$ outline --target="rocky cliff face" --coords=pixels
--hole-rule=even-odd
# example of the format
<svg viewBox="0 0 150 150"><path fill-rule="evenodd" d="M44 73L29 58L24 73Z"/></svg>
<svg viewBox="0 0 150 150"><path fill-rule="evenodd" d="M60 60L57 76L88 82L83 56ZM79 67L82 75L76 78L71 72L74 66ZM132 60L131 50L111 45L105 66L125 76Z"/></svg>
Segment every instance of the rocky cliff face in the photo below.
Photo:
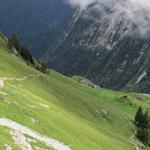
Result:
<svg viewBox="0 0 150 150"><path fill-rule="evenodd" d="M128 21L124 16L117 18L115 21L111 20L110 22L111 12L109 9L105 8L108 14L104 16L103 11L95 11L96 4L91 4L88 8L82 11L76 11L68 27L63 36L60 40L58 46L49 50L43 58L46 58L49 64L49 66L64 74L68 75L72 75L76 74L81 75L87 77L96 83L104 87L119 90L132 90L146 92L150 92L150 42L149 38L144 38L139 36L138 30L136 26Z"/></svg>

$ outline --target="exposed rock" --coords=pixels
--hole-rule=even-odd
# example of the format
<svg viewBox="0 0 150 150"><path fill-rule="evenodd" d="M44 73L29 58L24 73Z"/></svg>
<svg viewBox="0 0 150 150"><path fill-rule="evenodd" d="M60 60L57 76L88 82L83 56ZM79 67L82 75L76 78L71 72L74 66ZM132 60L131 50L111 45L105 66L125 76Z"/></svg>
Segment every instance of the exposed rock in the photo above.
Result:
<svg viewBox="0 0 150 150"><path fill-rule="evenodd" d="M76 11L69 25L64 34L58 43L56 48L50 49L42 58L47 60L50 67L66 75L72 76L75 75L79 75L87 78L101 87L110 88L117 90L135 91L142 92L150 92L150 66L149 68L150 60L150 40L139 36L130 34L132 30L136 30L135 26L130 22L123 16L115 20L114 24L110 21L108 16L111 15L111 11L105 10L109 15L104 15L103 9L98 12L96 10L97 4L93 4L86 9L82 11ZM134 33L138 33L138 31Z"/></svg>

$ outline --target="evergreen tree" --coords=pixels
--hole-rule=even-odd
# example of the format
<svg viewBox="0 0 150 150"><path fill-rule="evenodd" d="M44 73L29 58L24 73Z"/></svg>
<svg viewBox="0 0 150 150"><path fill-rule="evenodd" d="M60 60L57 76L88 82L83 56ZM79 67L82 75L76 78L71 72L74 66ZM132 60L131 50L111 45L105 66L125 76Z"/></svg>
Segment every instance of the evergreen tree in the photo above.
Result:
<svg viewBox="0 0 150 150"><path fill-rule="evenodd" d="M13 47L19 52L20 52L20 44L19 39L16 34L12 34L8 41L8 46L11 50Z"/></svg>
<svg viewBox="0 0 150 150"><path fill-rule="evenodd" d="M44 63L41 64L41 70L40 68L41 72L45 73L48 73L47 65Z"/></svg>
<svg viewBox="0 0 150 150"><path fill-rule="evenodd" d="M148 112L146 111L143 117L142 118L142 127L143 129L147 129L150 128L150 120Z"/></svg>
<svg viewBox="0 0 150 150"><path fill-rule="evenodd" d="M35 61L34 61L32 56L28 49L25 45L23 46L20 45L20 43L19 39L16 34L12 34L8 41L8 47L11 51L14 47L16 49L17 53L16 55L18 55L22 57L28 64L32 64L36 67L35 68L44 73L47 74L49 73L49 71L46 64L44 63L41 64L40 62L39 66L36 66Z"/></svg>
<svg viewBox="0 0 150 150"><path fill-rule="evenodd" d="M144 144L148 146L150 146L150 119L149 115L147 111L145 112L144 113L142 107L139 107L139 108L136 114L135 119L135 123L137 127L137 135L136 135L139 140Z"/></svg>
<svg viewBox="0 0 150 150"><path fill-rule="evenodd" d="M138 128L137 133L137 138L144 144L148 146L150 145L150 129L146 129Z"/></svg>
<svg viewBox="0 0 150 150"><path fill-rule="evenodd" d="M23 59L32 64L34 64L34 61L31 54L30 53L27 47L24 45L24 46L20 48L20 54Z"/></svg>
<svg viewBox="0 0 150 150"><path fill-rule="evenodd" d="M138 107L140 108L138 109L135 117L135 123L138 128L142 127L143 125L143 117L144 115L142 107Z"/></svg>

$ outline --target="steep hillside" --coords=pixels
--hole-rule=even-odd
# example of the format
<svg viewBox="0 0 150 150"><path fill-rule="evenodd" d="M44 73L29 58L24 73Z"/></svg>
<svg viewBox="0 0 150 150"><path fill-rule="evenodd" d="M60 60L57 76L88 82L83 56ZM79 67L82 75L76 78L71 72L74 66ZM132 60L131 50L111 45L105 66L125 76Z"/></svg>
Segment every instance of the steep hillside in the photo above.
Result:
<svg viewBox="0 0 150 150"><path fill-rule="evenodd" d="M104 87L111 88L117 90L127 90L145 92L150 92L150 46L149 37L148 39L138 36L138 32L135 25L128 22L125 17L119 18L112 23L109 19L111 16L111 10L104 7L101 12L100 10L96 10L96 4L93 4L86 9L82 11L77 11L74 15L71 22L63 36L60 41L57 48L50 49L45 55L44 59L45 61L45 57L49 63L49 66L66 75L72 75L76 74L84 76L90 79L94 82ZM104 15L104 8L106 12L107 10L108 15ZM137 34L131 35L131 31ZM57 63L59 59L59 63Z"/></svg>
<svg viewBox="0 0 150 150"><path fill-rule="evenodd" d="M132 122L136 111L139 105L148 110L150 110L150 99L149 95L139 94L130 94L112 91L99 88L92 88L80 83L74 78L69 78L51 70L49 75L44 75L28 66L19 58L9 53L7 47L7 41L0 37L0 116L0 149L11 148L17 150L25 148L26 149L38 149L38 147L47 149L68 150L121 150L133 150L141 145L134 136L135 134L135 128Z"/></svg>

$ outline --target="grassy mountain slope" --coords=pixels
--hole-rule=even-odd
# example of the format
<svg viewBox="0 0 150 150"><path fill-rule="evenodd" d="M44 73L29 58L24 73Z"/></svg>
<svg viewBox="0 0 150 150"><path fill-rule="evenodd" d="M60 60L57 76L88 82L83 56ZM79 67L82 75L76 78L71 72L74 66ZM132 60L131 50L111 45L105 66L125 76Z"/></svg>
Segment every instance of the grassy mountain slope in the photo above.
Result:
<svg viewBox="0 0 150 150"><path fill-rule="evenodd" d="M26 126L44 135L58 140L66 145L70 146L71 149L76 150L134 150L137 141L134 137L134 126L132 122L135 113L139 105L142 105L145 109L150 110L149 96L140 94L130 94L106 90L97 88L98 89L91 88L85 85L82 85L74 79L66 77L54 71L50 71L50 75L44 75L29 67L20 59L10 54L7 49L6 42L0 38L0 78L4 77L17 78L25 77L30 74L31 76L24 80L19 80L5 81L4 86L0 88L0 118L7 118ZM17 150L19 149L19 146L15 144L8 131L11 129L0 126L0 149L5 149L6 144ZM38 142L31 144L45 148L52 149L47 147L42 143Z"/></svg>

